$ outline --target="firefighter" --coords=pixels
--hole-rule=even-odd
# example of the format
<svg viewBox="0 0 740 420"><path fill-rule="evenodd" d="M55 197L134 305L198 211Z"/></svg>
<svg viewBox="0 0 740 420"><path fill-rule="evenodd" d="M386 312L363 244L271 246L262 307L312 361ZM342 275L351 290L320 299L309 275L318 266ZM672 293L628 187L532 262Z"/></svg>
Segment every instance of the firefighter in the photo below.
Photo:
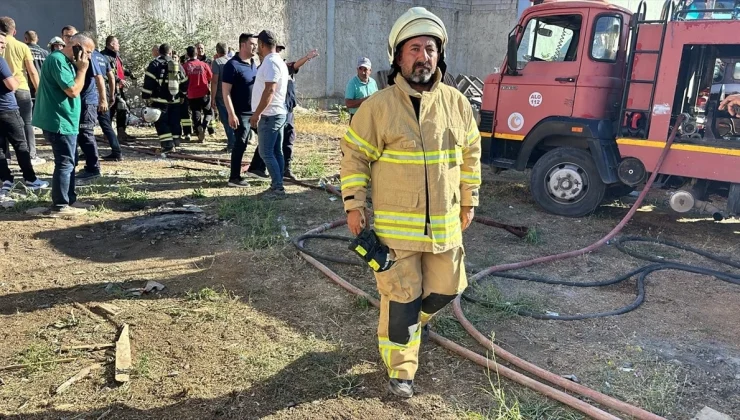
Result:
<svg viewBox="0 0 740 420"><path fill-rule="evenodd" d="M205 54L205 47L202 42L198 42L195 47L197 55L197 59L207 64L210 69L212 66L213 60ZM214 113L209 109L209 113L205 115L205 122L208 133L211 137L215 135L215 129L217 125L216 120L214 117Z"/></svg>
<svg viewBox="0 0 740 420"><path fill-rule="evenodd" d="M127 125L129 107L125 89L131 85L127 79L136 80L136 78L125 66L120 56L120 46L119 41L115 36L111 35L106 38L106 48L101 52L110 62L115 74L116 90L114 100L110 107L111 114L115 113L117 130L117 136L120 143L126 143L135 140L134 136L128 135L126 131Z"/></svg>
<svg viewBox="0 0 740 420"><path fill-rule="evenodd" d="M173 151L180 143L181 130L180 123L180 107L187 92L188 80L181 65L171 57L172 49L168 44L162 44L159 49L160 55L149 64L145 73L144 85L142 89L142 99L147 103L147 107L161 111L154 123L163 153Z"/></svg>
<svg viewBox="0 0 740 420"><path fill-rule="evenodd" d="M193 129L192 121L190 116L189 101L186 94L180 107L180 122L182 133L182 139L186 142L190 142ZM179 56L173 50L172 57L179 57L179 62L182 66L187 62L188 58L186 54ZM188 49L193 47L187 47Z"/></svg>
<svg viewBox="0 0 740 420"><path fill-rule="evenodd" d="M413 380L416 372L422 331L432 316L454 299L468 285L463 260L462 232L471 224L478 201L481 172L481 154L480 137L469 102L460 92L442 83L445 69L444 56L448 38L444 24L438 17L421 7L412 7L396 21L389 36L388 53L392 69L388 79L390 87L373 95L358 109L342 142L341 179L343 200L350 232L358 236L352 244L374 270L381 299L378 333L380 353L390 378L388 388L391 393L406 398L413 396ZM374 230L365 230L366 191L370 183L374 210Z"/></svg>
<svg viewBox="0 0 740 420"><path fill-rule="evenodd" d="M187 47L188 60L182 65L189 80L188 87L187 98L192 116L193 126L195 129L198 137L198 141L203 143L206 129L213 118L210 87L210 83L213 76L210 65L196 58L196 49L193 47Z"/></svg>

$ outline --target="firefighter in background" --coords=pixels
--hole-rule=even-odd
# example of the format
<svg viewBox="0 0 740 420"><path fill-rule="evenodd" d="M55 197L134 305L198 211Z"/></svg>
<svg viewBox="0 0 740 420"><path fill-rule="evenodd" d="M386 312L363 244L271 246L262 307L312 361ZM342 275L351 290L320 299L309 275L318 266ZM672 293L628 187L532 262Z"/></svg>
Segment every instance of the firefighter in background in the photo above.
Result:
<svg viewBox="0 0 740 420"><path fill-rule="evenodd" d="M115 113L117 130L117 136L120 143L125 143L136 139L128 134L126 132L129 108L125 90L130 86L130 82L125 78L128 77L132 80L136 80L135 76L125 67L119 53L120 49L119 39L112 35L106 38L106 47L101 53L108 59L111 64L111 68L114 68L116 90L114 100L110 108L111 116Z"/></svg>
<svg viewBox="0 0 740 420"><path fill-rule="evenodd" d="M191 142L191 137L193 130L191 116L190 118L189 102L186 94L180 107L180 124L182 132L182 137L183 141L187 142ZM188 58L186 54L182 54L184 55L179 56L179 62L182 66L186 63ZM172 57L178 57L177 53L173 52ZM187 47L188 49L193 47Z"/></svg>
<svg viewBox="0 0 740 420"><path fill-rule="evenodd" d="M388 88L373 95L358 109L342 142L341 179L343 201L350 231L357 237L352 244L374 270L381 301L378 335L380 353L389 375L389 391L396 395L407 398L413 396L413 380L416 372L422 331L432 316L454 299L468 285L463 260L462 232L471 224L477 204L481 179L481 148L480 137L469 102L460 92L442 82L445 70L444 55L448 39L444 24L438 17L421 7L412 7L396 21L389 36L388 53L392 68ZM374 230L365 230L366 189L371 182L374 211Z"/></svg>
<svg viewBox="0 0 740 420"><path fill-rule="evenodd" d="M189 80L188 87L187 98L192 116L193 126L196 131L199 142L203 143L207 126L213 119L213 115L210 91L210 83L213 76L211 66L205 62L196 58L196 48L192 47L187 47L187 53L188 59L183 66L185 73Z"/></svg>
<svg viewBox="0 0 740 420"><path fill-rule="evenodd" d="M197 59L207 64L209 68L212 68L212 62L214 61L205 54L205 48L203 42L198 42L195 47L197 55ZM212 137L215 133L215 129L217 125L215 115L215 113L211 111L211 115L207 116L207 122L206 120L208 134Z"/></svg>
<svg viewBox="0 0 740 420"><path fill-rule="evenodd" d="M147 106L144 111L145 120L155 123L156 130L162 149L164 153L173 151L180 143L181 130L180 123L180 107L187 92L188 80L181 65L171 57L172 49L168 44L162 44L159 49L160 55L149 64L145 73L144 85L142 89L142 99L146 102Z"/></svg>

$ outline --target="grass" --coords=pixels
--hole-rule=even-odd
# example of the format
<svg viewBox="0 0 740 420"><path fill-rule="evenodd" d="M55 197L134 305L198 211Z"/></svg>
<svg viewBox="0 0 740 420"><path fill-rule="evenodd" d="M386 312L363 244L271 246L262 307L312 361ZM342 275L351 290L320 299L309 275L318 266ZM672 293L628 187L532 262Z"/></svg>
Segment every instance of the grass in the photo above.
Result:
<svg viewBox="0 0 740 420"><path fill-rule="evenodd" d="M117 201L130 207L136 209L140 209L144 208L147 204L149 197L147 191L138 191L127 185L121 185L116 195Z"/></svg>
<svg viewBox="0 0 740 420"><path fill-rule="evenodd" d="M39 207L47 207L51 205L51 193L49 189L36 192L29 190L25 191L25 196L19 196L15 204L12 208L16 213L23 213L32 208Z"/></svg>
<svg viewBox="0 0 740 420"><path fill-rule="evenodd" d="M235 300L237 297L223 286L220 292L209 287L205 287L196 292L190 291L186 291L186 299L192 301L222 302Z"/></svg>
<svg viewBox="0 0 740 420"><path fill-rule="evenodd" d="M437 315L432 318L430 322L433 330L448 339L459 340L466 337L467 333L457 320L453 316L447 315Z"/></svg>
<svg viewBox="0 0 740 420"><path fill-rule="evenodd" d="M673 412L680 402L687 378L681 374L681 370L679 366L667 363L657 358L651 358L643 356L638 348L628 349L627 354L632 356L627 369L625 362L609 360L601 373L602 381L602 392L639 406L658 415L670 418L675 417Z"/></svg>
<svg viewBox="0 0 740 420"><path fill-rule="evenodd" d="M199 188L195 188L191 194L191 197L196 199L199 198L203 198L207 197L206 191L201 187L197 187Z"/></svg>
<svg viewBox="0 0 740 420"><path fill-rule="evenodd" d="M541 243L541 239L539 233L539 231L535 228L533 227L528 229L526 236L524 237L524 241L528 243L533 245L537 245Z"/></svg>
<svg viewBox="0 0 740 420"><path fill-rule="evenodd" d="M285 238L281 234L280 225L278 221L278 204L271 201L263 201L249 196L244 195L236 197L224 198L219 201L218 214L221 219L230 220L241 228L242 243L245 249L259 249L268 248L285 242Z"/></svg>
<svg viewBox="0 0 740 420"><path fill-rule="evenodd" d="M25 369L26 374L30 374L35 372L49 370L55 366L55 363L38 364L38 363L47 362L55 359L55 354L53 349L49 346L45 344L38 344L34 343L17 354L15 360L17 364L30 364Z"/></svg>
<svg viewBox="0 0 740 420"><path fill-rule="evenodd" d="M498 288L490 282L479 282L472 286L470 292L474 293L474 296L484 302L483 307L494 311L494 315L497 321L508 319L519 314L522 311L538 313L543 311L545 305L542 297L536 297L523 295L519 295L512 299L506 299Z"/></svg>
<svg viewBox="0 0 740 420"><path fill-rule="evenodd" d="M146 352L142 352L137 358L134 364L131 372L132 376L137 377L143 377L151 380L150 358L150 354Z"/></svg>
<svg viewBox="0 0 740 420"><path fill-rule="evenodd" d="M304 158L298 159L298 176L301 178L319 178L324 176L327 174L326 161L325 157L318 153L313 152Z"/></svg>
<svg viewBox="0 0 740 420"><path fill-rule="evenodd" d="M300 133L311 133L320 136L328 136L332 138L342 138L347 130L347 126L343 124L337 124L335 118L329 114L324 113L317 111L312 111L305 113L295 113L296 130Z"/></svg>
<svg viewBox="0 0 740 420"><path fill-rule="evenodd" d="M358 309L365 310L366 310L372 307L371 303L370 302L366 297L362 296L356 296L355 299L355 305Z"/></svg>

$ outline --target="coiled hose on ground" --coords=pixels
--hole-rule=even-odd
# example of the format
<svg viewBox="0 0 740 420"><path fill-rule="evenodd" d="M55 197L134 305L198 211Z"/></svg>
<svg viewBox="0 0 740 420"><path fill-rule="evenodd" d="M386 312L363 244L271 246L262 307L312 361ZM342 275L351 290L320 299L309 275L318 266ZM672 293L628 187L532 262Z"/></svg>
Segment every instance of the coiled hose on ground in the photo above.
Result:
<svg viewBox="0 0 740 420"><path fill-rule="evenodd" d="M464 329L485 348L493 353L497 359L502 359L515 367L538 377L569 392L578 394L604 406L641 420L651 420L664 419L657 415L566 379L522 359L498 346L474 327L464 315L461 305L461 295L453 301L453 312ZM595 419L618 419L614 415L551 386L536 380L459 345L431 331L429 336L431 340L447 349L484 367L494 369L498 374L530 388L577 410ZM498 273L574 257L592 252L614 239L639 208L656 178L674 140L683 118L679 117L676 122L648 181L632 207L616 227L603 238L593 244L581 249L520 262L489 267L472 276L469 280L470 284L474 284L492 273ZM364 297L376 307L380 304L374 297L347 282L317 259L323 257L304 248L304 241L311 238L323 238L326 232L347 223L342 219L318 227L295 239L294 244L300 250L300 255L341 287L356 295ZM726 274L723 280L735 283L737 279ZM329 239L346 240L347 238L332 235ZM489 222L489 219L476 217L476 221ZM642 281L642 294L644 299L644 281ZM712 272L712 276L720 272ZM638 300L642 300L638 292ZM330 192L337 193L335 189Z"/></svg>
<svg viewBox="0 0 740 420"><path fill-rule="evenodd" d="M474 352L430 330L429 338L443 347L488 369L493 368L496 373L571 407L595 419L613 420L619 418L564 391L580 395L604 406L641 420L665 420L664 418L564 378L526 361L499 347L474 327L464 316L459 295L453 302L453 312L464 329L482 346L493 353L497 359L501 359L518 368L563 389L563 391L541 382ZM676 132L682 121L680 116L674 126L651 175L643 190L627 214L613 230L603 238L590 246L581 249L520 262L490 267L479 272L469 278L469 284L474 285L489 275L578 256L592 252L611 241L634 215L650 189L675 138ZM663 262L627 249L622 245L628 241L648 241L644 238L625 237L617 241L617 248L633 256L657 262L610 281L577 285L583 287L594 287L617 283L639 273L637 297L633 303L623 308L599 314L589 314L589 317L614 315L634 309L644 300L644 279L649 274L660 269L676 269L710 275L735 284L740 284L740 277L705 268L670 262ZM345 264L362 265L356 260L321 255L305 248L304 242L309 239L325 239L347 241L352 239L344 236L324 234L329 230L345 225L347 220L341 219L318 227L293 240L301 256L341 287L353 294L363 297L376 307L380 305L377 299L346 281L318 260L320 259ZM503 225L493 220L477 216L474 221L486 225L502 228L520 237L526 232L526 228ZM216 159L183 154L171 155L172 158L195 161L222 166L227 164ZM739 264L702 251L679 245L678 248L690 251L736 268L740 268ZM575 285L570 282L513 275L494 275L552 284ZM526 315L551 319L580 319L569 316L549 317L545 315L522 313ZM137 147L128 147L133 151L156 155L155 151ZM323 187L332 194L341 196L340 192L330 184ZM322 188L297 180L296 184L315 189ZM678 244L661 241L664 245L674 246ZM464 298L476 301L469 293Z"/></svg>

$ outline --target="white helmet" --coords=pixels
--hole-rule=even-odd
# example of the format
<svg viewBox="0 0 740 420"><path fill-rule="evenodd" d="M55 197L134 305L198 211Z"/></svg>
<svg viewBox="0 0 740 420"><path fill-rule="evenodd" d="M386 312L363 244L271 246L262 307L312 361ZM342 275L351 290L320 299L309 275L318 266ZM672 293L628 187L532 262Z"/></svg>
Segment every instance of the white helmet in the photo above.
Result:
<svg viewBox="0 0 740 420"><path fill-rule="evenodd" d="M157 122L162 113L162 111L156 108L149 107L145 107L142 113L143 118L146 122L151 123Z"/></svg>
<svg viewBox="0 0 740 420"><path fill-rule="evenodd" d="M388 55L390 64L393 65L395 49L400 43L411 38L424 35L436 37L441 41L440 56L444 53L448 39L448 35L444 24L440 18L422 7L412 7L397 19L391 30L388 41Z"/></svg>

